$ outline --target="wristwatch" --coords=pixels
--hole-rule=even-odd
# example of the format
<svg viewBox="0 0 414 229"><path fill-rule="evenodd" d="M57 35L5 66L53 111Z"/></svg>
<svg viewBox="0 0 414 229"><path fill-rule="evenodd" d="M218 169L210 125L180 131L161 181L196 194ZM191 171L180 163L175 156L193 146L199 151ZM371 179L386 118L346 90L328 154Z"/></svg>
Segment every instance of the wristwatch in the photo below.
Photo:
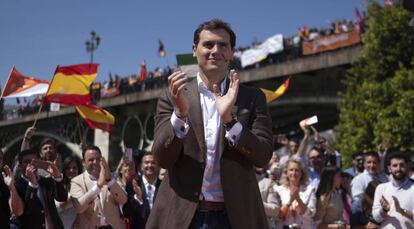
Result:
<svg viewBox="0 0 414 229"><path fill-rule="evenodd" d="M226 123L223 124L226 130L226 131L230 131L233 126L238 122L234 117L230 122Z"/></svg>

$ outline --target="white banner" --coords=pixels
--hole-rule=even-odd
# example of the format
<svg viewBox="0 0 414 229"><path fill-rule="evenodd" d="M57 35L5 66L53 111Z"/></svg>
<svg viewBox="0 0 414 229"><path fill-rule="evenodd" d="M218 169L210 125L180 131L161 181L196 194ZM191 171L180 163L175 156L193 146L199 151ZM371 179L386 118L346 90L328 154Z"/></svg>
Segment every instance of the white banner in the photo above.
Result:
<svg viewBox="0 0 414 229"><path fill-rule="evenodd" d="M241 56L241 61L242 67L245 67L259 62L267 58L268 55L271 54L279 52L284 50L283 43L283 35L281 34L276 34L268 39L258 46L244 51Z"/></svg>

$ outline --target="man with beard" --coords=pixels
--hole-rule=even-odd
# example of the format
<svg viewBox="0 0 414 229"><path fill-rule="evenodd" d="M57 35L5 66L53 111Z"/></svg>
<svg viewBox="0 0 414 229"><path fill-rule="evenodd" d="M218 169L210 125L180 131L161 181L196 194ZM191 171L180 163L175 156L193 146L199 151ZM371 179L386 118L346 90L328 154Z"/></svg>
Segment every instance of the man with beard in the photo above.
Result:
<svg viewBox="0 0 414 229"><path fill-rule="evenodd" d="M141 174L137 176L137 182L141 191L141 199L138 199L135 192L133 187L127 185L126 189L128 196L128 202L123 207L123 212L125 216L131 219L131 229L136 228L145 228L147 220L154 203L155 197L161 182L158 178L159 170L160 170L151 152L146 152L143 156L141 162L140 170Z"/></svg>
<svg viewBox="0 0 414 229"><path fill-rule="evenodd" d="M409 179L409 171L408 166L409 160L406 154L396 151L389 156L390 165L387 167L392 177L391 181L380 185L376 188L372 211L374 219L381 224L381 228L414 228L414 194L413 196L414 190L413 180Z"/></svg>
<svg viewBox="0 0 414 229"><path fill-rule="evenodd" d="M41 159L45 161L49 161L55 163L58 167L60 170L62 167L62 159L60 155L58 153L56 149L56 141L50 138L46 138L41 141L39 151L39 155ZM31 140L36 130L37 129L33 127L29 127L26 131L23 139L21 147L21 151L29 149L30 147ZM41 171L39 175L43 175L44 171Z"/></svg>
<svg viewBox="0 0 414 229"><path fill-rule="evenodd" d="M71 228L81 228L90 229L94 228L107 229L113 229L111 228L122 229L126 227L121 217L119 206L125 204L127 200L127 196L125 191L121 187L113 178L110 171L107 163L101 155L100 149L96 146L86 146L83 150L82 154L83 158L83 164L85 168L85 172L73 178L71 182L70 196L72 197L72 202L77 213L76 219Z"/></svg>

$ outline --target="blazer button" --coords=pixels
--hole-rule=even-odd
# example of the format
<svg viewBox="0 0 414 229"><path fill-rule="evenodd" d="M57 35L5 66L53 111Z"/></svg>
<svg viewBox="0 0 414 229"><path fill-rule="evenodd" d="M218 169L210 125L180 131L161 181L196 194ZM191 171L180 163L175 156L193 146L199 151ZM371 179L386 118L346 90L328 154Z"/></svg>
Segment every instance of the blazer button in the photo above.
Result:
<svg viewBox="0 0 414 229"><path fill-rule="evenodd" d="M41 210L41 213L44 214L44 210Z"/></svg>
<svg viewBox="0 0 414 229"><path fill-rule="evenodd" d="M45 224L40 225L43 227L41 228L45 228Z"/></svg>
<svg viewBox="0 0 414 229"><path fill-rule="evenodd" d="M194 192L195 196L199 197L197 196L199 196L199 192L195 192L195 194Z"/></svg>

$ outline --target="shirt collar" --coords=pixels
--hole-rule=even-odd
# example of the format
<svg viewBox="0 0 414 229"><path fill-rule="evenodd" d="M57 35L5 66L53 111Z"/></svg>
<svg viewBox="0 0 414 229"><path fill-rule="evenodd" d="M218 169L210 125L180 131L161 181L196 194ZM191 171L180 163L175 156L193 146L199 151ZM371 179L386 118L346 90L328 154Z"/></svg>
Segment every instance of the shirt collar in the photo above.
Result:
<svg viewBox="0 0 414 229"><path fill-rule="evenodd" d="M391 177L391 183L393 186L394 187L398 189L402 189L404 187L410 182L412 181L407 177L400 185L399 183L399 185L395 183L395 179Z"/></svg>
<svg viewBox="0 0 414 229"><path fill-rule="evenodd" d="M88 172L86 171L87 174L92 181L97 181L97 178L96 178Z"/></svg>
<svg viewBox="0 0 414 229"><path fill-rule="evenodd" d="M144 174L142 177L144 185L145 186L146 186L150 185L155 186L155 185L157 181L157 179L155 179L153 183L149 183L145 177Z"/></svg>
<svg viewBox="0 0 414 229"><path fill-rule="evenodd" d="M197 74L197 83L199 91L200 92L207 92L212 93L212 92L208 90L207 86L205 84L202 80L199 71ZM225 77L220 86L221 94L222 96L223 94L226 86L227 78L228 77Z"/></svg>

